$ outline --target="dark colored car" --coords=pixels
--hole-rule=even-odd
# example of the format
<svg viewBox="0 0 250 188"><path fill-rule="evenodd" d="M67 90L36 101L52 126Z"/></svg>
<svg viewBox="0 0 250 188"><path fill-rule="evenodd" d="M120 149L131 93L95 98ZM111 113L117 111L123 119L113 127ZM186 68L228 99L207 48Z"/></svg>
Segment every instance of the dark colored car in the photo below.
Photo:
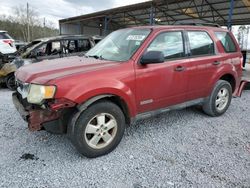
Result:
<svg viewBox="0 0 250 188"><path fill-rule="evenodd" d="M94 46L95 44L94 40L90 37L79 35L74 35L70 36L66 35L65 36L61 36L46 38L38 39L33 41L27 45L19 49L16 54L17 55L11 63L7 63L3 65L0 70L0 82L5 83L9 89L15 89L16 85L15 86L15 81L14 72L21 66L39 62L44 60L60 58L70 56L78 55L82 55Z"/></svg>
<svg viewBox="0 0 250 188"><path fill-rule="evenodd" d="M16 73L18 84L17 92L13 93L13 102L23 118L27 122L30 130L35 131L44 129L56 133L67 133L78 151L86 157L97 157L111 152L120 142L124 133L125 125L142 118L147 118L166 111L180 109L195 105L200 105L205 113L211 116L219 116L225 113L229 106L233 95L237 96L241 94L242 86L249 78L242 80L242 55L239 47L231 32L222 28L197 26L153 26L147 27L128 28L116 31L106 37L82 57L64 58L20 68Z"/></svg>

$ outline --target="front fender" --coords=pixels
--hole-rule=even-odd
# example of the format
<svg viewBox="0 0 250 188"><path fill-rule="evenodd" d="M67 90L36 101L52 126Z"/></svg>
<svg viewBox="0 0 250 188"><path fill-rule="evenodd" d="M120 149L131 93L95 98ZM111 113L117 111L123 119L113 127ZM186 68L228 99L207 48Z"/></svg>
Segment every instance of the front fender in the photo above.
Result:
<svg viewBox="0 0 250 188"><path fill-rule="evenodd" d="M4 64L5 65L1 68L0 72L0 76L6 76L11 73L14 73L17 69L16 65L12 63L8 63Z"/></svg>
<svg viewBox="0 0 250 188"><path fill-rule="evenodd" d="M95 97L105 95L109 96L110 95L119 97L126 103L130 113L130 116L133 117L136 115L135 96L135 94L131 88L120 81L116 80L108 80L102 79L104 80L95 80L87 82L87 81L83 84L78 85L74 86L67 91L62 91L67 93L64 93L64 98L66 98L77 103L78 104L82 104L91 99ZM60 97L60 90L59 93L56 97Z"/></svg>

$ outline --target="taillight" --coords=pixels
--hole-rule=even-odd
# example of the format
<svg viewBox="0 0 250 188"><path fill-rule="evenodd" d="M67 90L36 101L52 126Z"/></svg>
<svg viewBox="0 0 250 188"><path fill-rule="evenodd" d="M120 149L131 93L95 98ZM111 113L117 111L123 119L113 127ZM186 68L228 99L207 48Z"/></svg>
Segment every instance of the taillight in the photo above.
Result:
<svg viewBox="0 0 250 188"><path fill-rule="evenodd" d="M11 47L13 42L12 40L11 40L3 40L3 42L9 44Z"/></svg>

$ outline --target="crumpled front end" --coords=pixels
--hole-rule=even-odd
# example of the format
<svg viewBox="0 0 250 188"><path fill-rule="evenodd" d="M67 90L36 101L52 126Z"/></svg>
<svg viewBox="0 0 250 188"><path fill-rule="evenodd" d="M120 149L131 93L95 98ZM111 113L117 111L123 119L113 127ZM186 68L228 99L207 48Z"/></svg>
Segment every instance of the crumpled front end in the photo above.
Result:
<svg viewBox="0 0 250 188"><path fill-rule="evenodd" d="M46 104L42 104L41 106L37 105L33 105L28 103L27 100L22 98L22 95L17 92L13 92L12 99L15 106L17 110L21 116L28 124L29 130L33 131L37 131L45 129L46 131L59 134L64 133L66 132L67 128L67 124L70 118L70 114L74 113L74 108L72 108L76 105L75 103L65 99L55 100L51 101Z"/></svg>

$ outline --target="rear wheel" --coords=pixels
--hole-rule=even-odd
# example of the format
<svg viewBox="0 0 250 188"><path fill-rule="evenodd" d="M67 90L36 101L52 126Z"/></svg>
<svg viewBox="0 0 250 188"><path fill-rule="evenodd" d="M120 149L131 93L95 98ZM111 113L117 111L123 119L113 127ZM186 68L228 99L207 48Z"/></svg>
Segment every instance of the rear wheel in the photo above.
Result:
<svg viewBox="0 0 250 188"><path fill-rule="evenodd" d="M15 78L14 74L11 74L7 76L6 79L6 86L11 90L15 90L16 89L16 85Z"/></svg>
<svg viewBox="0 0 250 188"><path fill-rule="evenodd" d="M232 89L231 85L227 81L221 80L219 80L216 84L210 96L208 97L203 105L203 111L207 114L214 117L217 116L219 116L225 113L229 106L231 102L232 96Z"/></svg>
<svg viewBox="0 0 250 188"><path fill-rule="evenodd" d="M92 158L107 154L116 148L116 147L120 142L124 133L125 127L125 118L123 113L121 109L115 104L111 102L105 101L101 101L103 102L98 102L92 105L82 112L76 121L69 130L69 135L72 142L75 146L78 151L83 155L87 157Z"/></svg>

